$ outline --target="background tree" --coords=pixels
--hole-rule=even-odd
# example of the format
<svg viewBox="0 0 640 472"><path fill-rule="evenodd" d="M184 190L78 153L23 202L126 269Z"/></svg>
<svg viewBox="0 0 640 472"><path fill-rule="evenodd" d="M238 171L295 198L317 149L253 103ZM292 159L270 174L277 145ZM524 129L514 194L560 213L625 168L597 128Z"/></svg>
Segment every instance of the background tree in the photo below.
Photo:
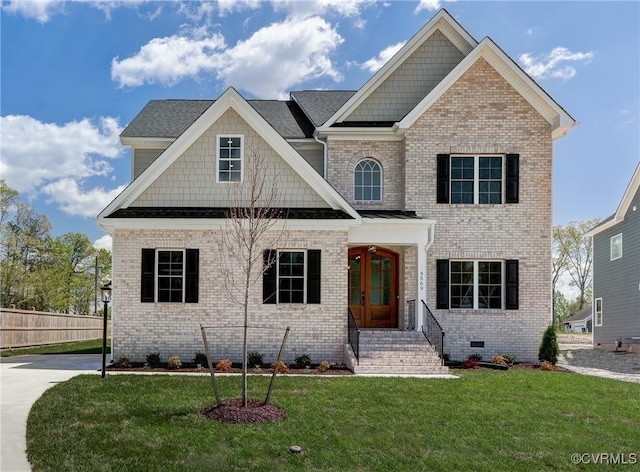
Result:
<svg viewBox="0 0 640 472"><path fill-rule="evenodd" d="M554 238L554 248L557 250L556 257L566 265L566 270L571 279L571 285L576 287L579 291L578 302L579 300L579 311L587 304L587 299L592 283L592 238L586 236L587 232L599 223L598 219L569 223L566 227L559 226L554 228L553 236ZM559 268L562 266L558 263Z"/></svg>
<svg viewBox="0 0 640 472"><path fill-rule="evenodd" d="M231 184L230 198L232 203L226 215L226 231L222 232L224 282L225 290L229 300L241 306L243 311L243 349L242 394L243 406L247 407L247 363L249 308L249 299L252 288L262 277L265 271L276 262L276 258L270 256L266 261L263 255L265 249L276 248L286 233L286 215L281 208L277 184L278 176L275 167L267 166L264 155L256 148L247 154L248 159L244 160L244 183ZM277 226L278 220L282 223Z"/></svg>
<svg viewBox="0 0 640 472"><path fill-rule="evenodd" d="M562 239L561 235L563 230L562 226L554 226L553 231L552 260L552 293L554 294L552 304L553 321L558 327L561 323L556 306L556 299L557 301L556 293L558 293L557 288L558 282L560 278L567 270L567 253L559 246Z"/></svg>

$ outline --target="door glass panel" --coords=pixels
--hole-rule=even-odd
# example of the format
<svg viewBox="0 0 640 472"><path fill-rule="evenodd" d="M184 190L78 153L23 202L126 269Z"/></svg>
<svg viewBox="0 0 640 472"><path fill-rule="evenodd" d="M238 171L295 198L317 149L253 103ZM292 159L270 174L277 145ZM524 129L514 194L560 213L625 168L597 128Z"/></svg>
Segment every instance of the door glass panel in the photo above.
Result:
<svg viewBox="0 0 640 472"><path fill-rule="evenodd" d="M374 305L380 305L381 296L381 292L380 289L376 288L372 288L370 291L371 304Z"/></svg>
<svg viewBox="0 0 640 472"><path fill-rule="evenodd" d="M360 298L361 288L361 258L360 254L350 257L349 272L349 304L354 305L359 305L361 302Z"/></svg>

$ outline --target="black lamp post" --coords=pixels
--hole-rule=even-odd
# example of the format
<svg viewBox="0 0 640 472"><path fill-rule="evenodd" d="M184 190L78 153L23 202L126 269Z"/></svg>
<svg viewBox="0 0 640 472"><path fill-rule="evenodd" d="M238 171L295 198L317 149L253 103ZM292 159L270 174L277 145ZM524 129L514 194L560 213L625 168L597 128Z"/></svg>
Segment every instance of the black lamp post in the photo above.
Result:
<svg viewBox="0 0 640 472"><path fill-rule="evenodd" d="M108 305L111 300L111 282L110 282L101 288L102 301L104 304L103 334L102 351L102 370L101 372L102 378L105 378L106 370L106 351L107 329L107 325Z"/></svg>

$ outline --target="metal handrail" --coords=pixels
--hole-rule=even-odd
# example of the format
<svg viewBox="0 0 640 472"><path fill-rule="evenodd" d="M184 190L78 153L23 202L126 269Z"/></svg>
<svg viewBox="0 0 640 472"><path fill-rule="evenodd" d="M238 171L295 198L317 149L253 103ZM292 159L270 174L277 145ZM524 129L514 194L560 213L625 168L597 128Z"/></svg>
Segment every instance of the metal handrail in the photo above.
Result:
<svg viewBox="0 0 640 472"><path fill-rule="evenodd" d="M356 321L351 309L348 307L348 341L354 353L356 360L357 365L359 365L359 347L360 329L359 329Z"/></svg>
<svg viewBox="0 0 640 472"><path fill-rule="evenodd" d="M440 358L443 365L444 365L444 339L445 333L436 318L423 300L421 300L422 304L422 332L427 340L435 349Z"/></svg>

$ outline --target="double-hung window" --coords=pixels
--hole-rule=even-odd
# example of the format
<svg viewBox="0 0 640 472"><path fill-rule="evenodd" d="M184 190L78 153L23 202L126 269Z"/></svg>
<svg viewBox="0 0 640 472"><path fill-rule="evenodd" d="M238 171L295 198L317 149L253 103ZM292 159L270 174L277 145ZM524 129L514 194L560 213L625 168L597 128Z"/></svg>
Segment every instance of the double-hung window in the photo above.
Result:
<svg viewBox="0 0 640 472"><path fill-rule="evenodd" d="M479 205L488 204L519 203L519 154L495 155L459 155L439 154L437 161L437 203L466 204L474 204Z"/></svg>
<svg viewBox="0 0 640 472"><path fill-rule="evenodd" d="M612 261L621 258L623 254L622 247L622 233L618 234L610 238L610 260Z"/></svg>
<svg viewBox="0 0 640 472"><path fill-rule="evenodd" d="M594 313L594 318L595 326L602 326L603 322L603 321L602 298L598 298L595 300Z"/></svg>
<svg viewBox="0 0 640 472"><path fill-rule="evenodd" d="M471 260L437 260L437 308L466 309L472 310L487 309L518 309L518 260L499 261Z"/></svg>
<svg viewBox="0 0 640 472"><path fill-rule="evenodd" d="M243 135L218 135L217 144L217 182L241 182L243 179L243 159L244 155L243 142Z"/></svg>
<svg viewBox="0 0 640 472"><path fill-rule="evenodd" d="M141 303L197 303L199 287L199 249L176 249L164 248L158 249L146 248L141 251Z"/></svg>
<svg viewBox="0 0 640 472"><path fill-rule="evenodd" d="M280 250L264 250L263 295L263 303L268 304L313 304L320 303L321 261L321 251L309 249L284 249Z"/></svg>

